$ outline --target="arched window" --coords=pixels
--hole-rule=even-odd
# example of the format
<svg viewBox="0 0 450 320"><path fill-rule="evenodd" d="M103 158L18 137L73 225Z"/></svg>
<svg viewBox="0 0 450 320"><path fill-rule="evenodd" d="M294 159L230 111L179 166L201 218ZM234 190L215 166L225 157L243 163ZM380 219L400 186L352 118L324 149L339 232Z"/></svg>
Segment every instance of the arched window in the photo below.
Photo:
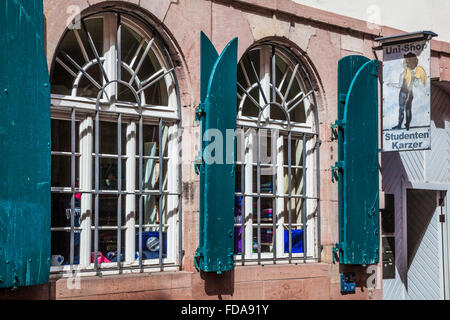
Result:
<svg viewBox="0 0 450 320"><path fill-rule="evenodd" d="M162 40L145 21L134 15L116 9L96 13L84 17L69 28L61 40L55 54L51 72L52 98L52 270L57 272L74 269L100 271L104 272L125 268L161 268L168 265L180 265L179 244L180 192L179 137L178 133L179 115L179 101L175 75L172 63Z"/></svg>
<svg viewBox="0 0 450 320"><path fill-rule="evenodd" d="M318 161L318 147L319 143L315 91L309 75L302 63L291 51L272 43L263 43L250 48L240 61L238 67L238 144L236 178L235 249L237 263L259 262L281 260L291 261L316 259L318 255L318 239L320 235L317 229L319 212Z"/></svg>

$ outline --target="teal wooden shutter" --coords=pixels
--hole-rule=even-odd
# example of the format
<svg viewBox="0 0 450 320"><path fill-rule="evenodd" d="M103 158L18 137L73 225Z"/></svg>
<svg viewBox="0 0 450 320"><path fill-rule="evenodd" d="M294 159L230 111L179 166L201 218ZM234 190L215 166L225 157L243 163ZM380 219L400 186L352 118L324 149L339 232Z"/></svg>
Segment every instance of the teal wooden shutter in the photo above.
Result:
<svg viewBox="0 0 450 320"><path fill-rule="evenodd" d="M233 39L225 48L220 57L208 38L201 32L201 103L196 117L201 121L201 133L203 138L206 131L215 130L221 134L223 144L218 144L223 150L217 154L223 153L222 163L213 163L204 152L213 143L218 143L217 136L209 141L202 141L202 156L200 160L200 190L199 245L195 258L195 264L197 269L207 272L215 272L219 274L225 271L232 270L234 266L234 238L235 166L234 157L232 163L226 161L227 152L234 152L234 150L226 150L226 138L227 130L236 130L237 105L237 38Z"/></svg>
<svg viewBox="0 0 450 320"><path fill-rule="evenodd" d="M349 56L339 60L338 83L338 120L335 125L338 129L339 161L333 170L338 170L339 196L339 242L335 248L339 253L339 261L344 264L365 265L378 263L379 257L379 177L378 154L378 62L361 56Z"/></svg>
<svg viewBox="0 0 450 320"><path fill-rule="evenodd" d="M21 0L5 0L0 2L0 31L1 44L0 53L2 64L0 79L0 198L0 287L4 288L43 284L48 282L50 267L50 181L51 177L50 134L50 94L47 64L43 46L43 1Z"/></svg>

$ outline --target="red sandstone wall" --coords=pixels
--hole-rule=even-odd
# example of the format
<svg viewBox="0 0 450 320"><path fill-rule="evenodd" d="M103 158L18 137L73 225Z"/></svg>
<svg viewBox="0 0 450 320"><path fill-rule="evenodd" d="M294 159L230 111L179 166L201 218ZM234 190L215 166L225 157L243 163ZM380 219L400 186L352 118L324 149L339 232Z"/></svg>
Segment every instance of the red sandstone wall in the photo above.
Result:
<svg viewBox="0 0 450 320"><path fill-rule="evenodd" d="M357 293L349 295L341 296L339 283L330 283L331 267L327 264L312 264L308 265L267 266L263 267L238 267L232 272L225 273L221 276L187 272L169 272L134 275L106 276L102 278L94 277L82 278L80 290L67 290L67 280L63 279L51 281L49 285L27 288L22 288L15 291L0 291L0 299L88 299L92 300L99 299L105 300L112 299L124 300L129 299L187 300L204 300L213 299L236 300L295 300L364 299L381 299L381 290L368 290L365 286L365 281L358 281Z"/></svg>

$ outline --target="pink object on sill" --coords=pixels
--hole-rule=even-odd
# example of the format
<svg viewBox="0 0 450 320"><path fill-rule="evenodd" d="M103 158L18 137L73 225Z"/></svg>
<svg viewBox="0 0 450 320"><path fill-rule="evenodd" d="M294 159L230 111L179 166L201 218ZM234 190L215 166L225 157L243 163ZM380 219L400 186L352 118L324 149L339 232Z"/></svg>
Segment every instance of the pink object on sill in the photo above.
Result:
<svg viewBox="0 0 450 320"><path fill-rule="evenodd" d="M111 261L106 258L101 252L98 252L97 255L97 263L110 263ZM94 263L94 252L91 252L91 263Z"/></svg>

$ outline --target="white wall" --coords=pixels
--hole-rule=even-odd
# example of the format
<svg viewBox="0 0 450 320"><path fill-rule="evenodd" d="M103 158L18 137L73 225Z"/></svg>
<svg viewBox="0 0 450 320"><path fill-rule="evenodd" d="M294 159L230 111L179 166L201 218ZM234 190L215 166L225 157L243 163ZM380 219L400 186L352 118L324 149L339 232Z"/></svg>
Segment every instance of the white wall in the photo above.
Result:
<svg viewBox="0 0 450 320"><path fill-rule="evenodd" d="M447 199L450 199L450 149L446 146L450 145L450 96L441 89L433 85L431 91L431 136L432 146L430 151L393 152L383 153L381 166L383 181L382 186L384 192L388 194L394 194L395 200L395 243L396 279L383 280L383 297L388 300L409 299L406 283L408 275L407 246L407 189L432 189L436 190L447 189ZM447 204L447 216L450 211ZM446 242L450 245L448 238Z"/></svg>
<svg viewBox="0 0 450 320"><path fill-rule="evenodd" d="M409 32L428 30L436 33L440 36L436 40L450 42L450 29L449 24L450 0L291 0L297 3L309 6L381 25L384 25Z"/></svg>

